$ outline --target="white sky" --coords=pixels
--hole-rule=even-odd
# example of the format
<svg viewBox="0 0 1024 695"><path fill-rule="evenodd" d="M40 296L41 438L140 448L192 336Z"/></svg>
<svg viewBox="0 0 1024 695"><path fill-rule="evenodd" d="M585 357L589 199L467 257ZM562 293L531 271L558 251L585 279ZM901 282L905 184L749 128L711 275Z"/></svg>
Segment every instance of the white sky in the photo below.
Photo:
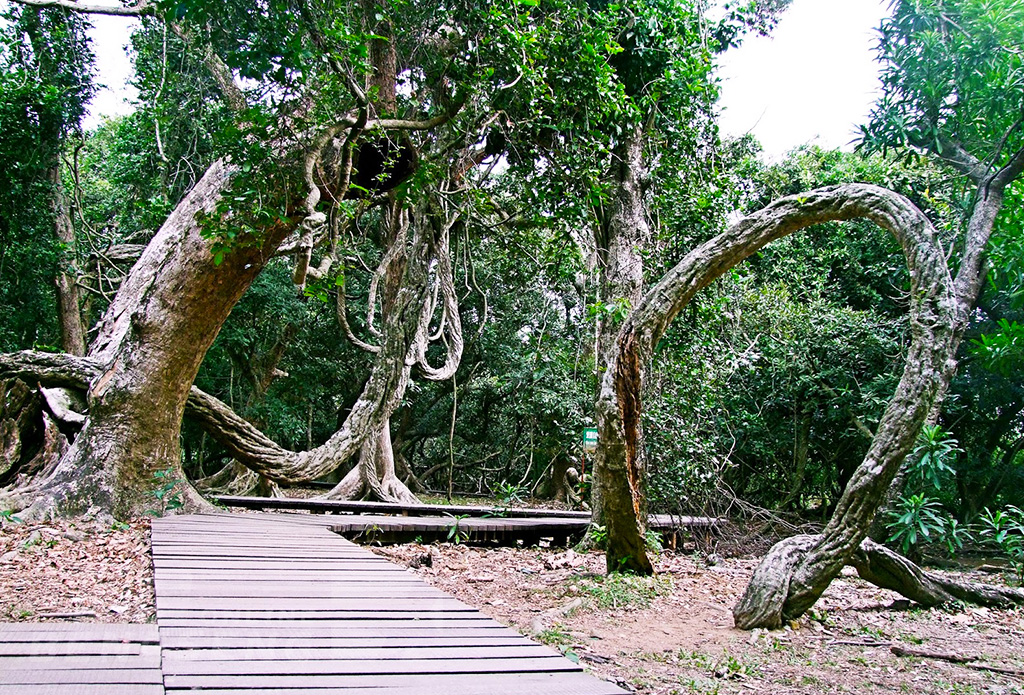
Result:
<svg viewBox="0 0 1024 695"><path fill-rule="evenodd" d="M725 136L737 136L751 131L764 145L766 158L777 159L794 147L812 141L824 147L849 149L858 124L865 122L876 95L878 68L872 49L877 40L875 30L886 13L887 0L794 0L771 37L752 37L722 57L721 78L721 130ZM134 21L123 18L95 16L93 36L100 82L108 86L94 98L85 127L95 127L101 116L128 113L136 91L125 83L131 74L132 64L125 50Z"/></svg>
<svg viewBox="0 0 1024 695"><path fill-rule="evenodd" d="M851 149L850 141L857 135L856 126L865 122L877 94L879 65L874 61L873 49L877 42L876 29L887 12L888 0L794 0L771 36L748 38L739 49L728 51L722 56L721 81L721 132L734 137L751 131L761 142L768 158L775 159L796 146L812 141L821 147Z"/></svg>
<svg viewBox="0 0 1024 695"><path fill-rule="evenodd" d="M138 24L138 20L129 18L94 15L90 19L94 27L91 33L98 71L97 82L105 86L95 96L89 106L89 112L83 124L86 129L91 129L100 123L100 116L114 116L129 113L133 108L129 102L137 97L137 91L126 82L132 76L133 66L126 49L130 44L130 35L133 28Z"/></svg>

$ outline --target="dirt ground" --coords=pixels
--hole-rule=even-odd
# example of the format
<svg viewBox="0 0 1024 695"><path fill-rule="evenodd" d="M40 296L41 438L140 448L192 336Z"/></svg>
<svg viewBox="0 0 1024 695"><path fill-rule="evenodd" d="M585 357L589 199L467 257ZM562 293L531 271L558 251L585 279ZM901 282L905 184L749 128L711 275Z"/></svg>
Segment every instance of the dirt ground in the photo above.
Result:
<svg viewBox="0 0 1024 695"><path fill-rule="evenodd" d="M696 554L663 553L656 561L659 578L608 580L603 576L603 555L539 549L485 549L448 545L424 546L412 544L374 549L395 562L421 564L412 571L498 620L533 635L584 664L593 673L638 693L663 695L689 693L824 693L1024 694L1024 611L961 607L948 610L922 610L849 574L835 582L809 616L784 630L747 632L733 629L731 611L756 565L756 559L716 559L712 565ZM893 655L892 644L910 649L977 659L964 665L934 658ZM992 575L974 578L993 582ZM432 566L421 566L428 555Z"/></svg>
<svg viewBox="0 0 1024 695"><path fill-rule="evenodd" d="M700 553L663 553L655 560L659 575L653 579L606 579L601 554L537 548L523 549L408 544L373 549L417 575L497 619L543 641L581 663L596 675L644 695L699 693L829 694L834 693L995 694L1024 695L1024 609L998 610L968 607L923 611L848 574L834 583L809 617L781 631L735 631L730 612L756 564L756 558L705 559ZM0 621L55 621L152 622L154 614L147 520L115 526L85 519L36 525L4 523L0 531ZM974 659L961 665L937 658L893 655L891 646ZM978 575L973 579L1000 582L999 575Z"/></svg>
<svg viewBox="0 0 1024 695"><path fill-rule="evenodd" d="M37 524L4 523L0 529L0 622L47 622L68 620L98 622L139 623L153 622L155 614L147 518L128 524L111 524L85 518Z"/></svg>

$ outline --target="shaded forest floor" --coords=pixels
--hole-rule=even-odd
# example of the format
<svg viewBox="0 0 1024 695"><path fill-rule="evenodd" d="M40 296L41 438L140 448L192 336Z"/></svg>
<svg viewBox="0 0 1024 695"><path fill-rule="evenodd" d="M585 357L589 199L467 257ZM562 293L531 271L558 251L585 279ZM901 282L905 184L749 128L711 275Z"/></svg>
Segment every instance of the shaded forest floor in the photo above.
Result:
<svg viewBox="0 0 1024 695"><path fill-rule="evenodd" d="M143 519L127 524L103 522L87 518L56 520L42 524L4 523L0 531L0 622L17 621L48 622L67 620L99 622L140 623L153 622L155 614L155 601L152 585L152 562L149 551L149 519Z"/></svg>
<svg viewBox="0 0 1024 695"><path fill-rule="evenodd" d="M833 584L811 616L782 631L749 633L732 629L731 611L756 564L756 558L729 558L710 563L698 554L663 553L657 558L658 578L605 578L601 554L533 548L521 549L409 544L373 549L433 584L502 621L538 638L584 664L593 673L644 695L683 693L804 693L1024 694L1024 610L992 610L973 607L923 611L848 574ZM113 526L88 519L37 525L5 523L0 530L0 621L56 621L152 622L154 612L147 521ZM931 658L894 656L889 647L894 643L908 648L978 658L967 665ZM999 576L978 576L981 581L999 581Z"/></svg>

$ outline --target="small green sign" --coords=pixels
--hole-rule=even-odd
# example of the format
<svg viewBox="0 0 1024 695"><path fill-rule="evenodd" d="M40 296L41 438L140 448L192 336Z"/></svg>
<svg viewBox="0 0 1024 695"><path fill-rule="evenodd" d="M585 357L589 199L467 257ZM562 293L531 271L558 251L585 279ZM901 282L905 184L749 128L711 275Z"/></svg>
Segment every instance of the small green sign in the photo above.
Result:
<svg viewBox="0 0 1024 695"><path fill-rule="evenodd" d="M598 432L596 428L585 428L583 431L583 450L587 453L592 453L596 451L598 439Z"/></svg>

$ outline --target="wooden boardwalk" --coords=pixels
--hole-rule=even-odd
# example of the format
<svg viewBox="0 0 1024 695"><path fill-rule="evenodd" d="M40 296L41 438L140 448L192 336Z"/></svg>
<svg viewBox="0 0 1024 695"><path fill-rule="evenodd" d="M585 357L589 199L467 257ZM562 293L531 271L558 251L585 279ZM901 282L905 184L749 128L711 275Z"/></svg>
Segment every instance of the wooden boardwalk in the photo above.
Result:
<svg viewBox="0 0 1024 695"><path fill-rule="evenodd" d="M275 695L362 693L366 695L503 695L614 695L625 691L586 674L568 659L523 637L405 571L327 530L331 520L305 515L207 515L164 518L153 521L153 555L164 683L167 693L202 689L204 695L271 693Z"/></svg>
<svg viewBox="0 0 1024 695"><path fill-rule="evenodd" d="M425 542L448 539L456 531L468 542L512 545L520 541L527 545L536 544L541 539L550 539L552 545L565 546L582 538L590 524L590 512L513 507L505 508L459 505L402 505L378 502L342 501L315 499L219 496L218 501L229 506L255 510L287 510L336 515L328 524L332 530L351 539L386 543L410 541L419 538ZM723 522L716 518L669 515L651 515L648 520L648 528L663 534L668 546L675 548L679 535L699 529L712 530Z"/></svg>
<svg viewBox="0 0 1024 695"><path fill-rule="evenodd" d="M74 624L64 623L28 623L0 624L0 695L162 695L164 691L157 626L91 623Z"/></svg>

